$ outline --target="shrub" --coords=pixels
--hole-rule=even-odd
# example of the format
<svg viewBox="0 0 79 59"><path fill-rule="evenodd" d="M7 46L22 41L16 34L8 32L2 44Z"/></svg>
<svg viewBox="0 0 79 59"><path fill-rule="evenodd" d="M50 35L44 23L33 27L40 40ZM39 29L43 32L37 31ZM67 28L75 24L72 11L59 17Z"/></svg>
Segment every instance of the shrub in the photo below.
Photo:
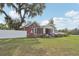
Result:
<svg viewBox="0 0 79 59"><path fill-rule="evenodd" d="M69 35L66 33L62 34L57 34L53 35L56 37L65 37Z"/></svg>
<svg viewBox="0 0 79 59"><path fill-rule="evenodd" d="M43 38L47 38L51 37L47 34L42 34L44 35L40 35L39 37Z"/></svg>

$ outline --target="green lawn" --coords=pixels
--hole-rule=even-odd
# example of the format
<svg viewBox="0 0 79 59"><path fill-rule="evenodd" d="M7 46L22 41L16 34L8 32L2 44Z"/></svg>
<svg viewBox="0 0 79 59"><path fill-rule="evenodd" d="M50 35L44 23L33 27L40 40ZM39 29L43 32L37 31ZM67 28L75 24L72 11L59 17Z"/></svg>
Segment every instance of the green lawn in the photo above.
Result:
<svg viewBox="0 0 79 59"><path fill-rule="evenodd" d="M40 55L44 55L43 56L45 55L48 56L48 55L52 56L59 55L57 56L62 55L66 55L64 56L69 55L69 56L72 55L78 55L79 57L79 36L69 36L67 37L53 38L22 38L18 39L20 38L16 39L0 39L0 55L4 56L9 55L10 56L11 55L15 56L16 55L20 55L18 56L23 55L27 56L34 55L38 55L36 56Z"/></svg>

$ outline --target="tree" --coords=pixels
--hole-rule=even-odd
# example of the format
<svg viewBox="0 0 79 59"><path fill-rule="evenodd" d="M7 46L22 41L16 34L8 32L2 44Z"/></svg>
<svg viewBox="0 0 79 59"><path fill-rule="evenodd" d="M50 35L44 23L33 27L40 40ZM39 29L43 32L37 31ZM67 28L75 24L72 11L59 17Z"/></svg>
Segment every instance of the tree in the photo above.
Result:
<svg viewBox="0 0 79 59"><path fill-rule="evenodd" d="M43 11L45 8L45 4L41 3L14 3L16 4L12 3L6 4L8 3L5 4L1 3L0 6L0 12L4 14L5 14L6 17L5 18L7 25L8 23L9 28L11 28L12 20L12 18L2 9L6 6L5 5L9 7L12 7L16 12L17 14L18 12L20 18L19 21L20 19L19 25L17 22L17 25L20 29L20 27L25 21L26 16L27 18L31 18L39 15L42 15Z"/></svg>
<svg viewBox="0 0 79 59"><path fill-rule="evenodd" d="M76 28L72 30L71 29L70 34L75 35L79 35L79 29L77 28Z"/></svg>
<svg viewBox="0 0 79 59"><path fill-rule="evenodd" d="M18 19L14 20L16 19L11 19L13 20L8 20L6 21L9 26L9 27L7 28L12 29L18 30L19 28L20 20Z"/></svg>
<svg viewBox="0 0 79 59"><path fill-rule="evenodd" d="M53 19L50 19L48 25L52 26L53 30L56 31L56 29Z"/></svg>
<svg viewBox="0 0 79 59"><path fill-rule="evenodd" d="M3 29L8 29L6 25L7 24L4 24L0 23L0 27L1 31Z"/></svg>
<svg viewBox="0 0 79 59"><path fill-rule="evenodd" d="M70 34L70 30L67 28L62 29L58 30L58 32L63 32L67 34L68 36Z"/></svg>

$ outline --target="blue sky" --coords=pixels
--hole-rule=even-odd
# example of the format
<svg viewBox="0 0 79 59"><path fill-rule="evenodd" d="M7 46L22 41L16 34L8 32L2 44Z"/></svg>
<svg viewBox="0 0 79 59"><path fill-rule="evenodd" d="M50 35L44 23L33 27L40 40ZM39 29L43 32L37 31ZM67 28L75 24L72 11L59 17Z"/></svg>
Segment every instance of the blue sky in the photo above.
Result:
<svg viewBox="0 0 79 59"><path fill-rule="evenodd" d="M44 25L48 23L48 20L52 18L54 21L55 25L57 28L58 29L68 28L69 29L78 28L79 26L78 22L79 24L79 4L75 3L77 4L73 3L68 3L70 4L66 3L48 3L50 4L46 4L46 7L43 14L41 15L43 16L37 16L31 19L29 19L27 20L36 21L40 24ZM10 8L5 7L4 10L13 17L18 17L15 12L12 12L14 11ZM4 17L3 19L4 15L0 15L0 24L2 22L3 24L4 21Z"/></svg>

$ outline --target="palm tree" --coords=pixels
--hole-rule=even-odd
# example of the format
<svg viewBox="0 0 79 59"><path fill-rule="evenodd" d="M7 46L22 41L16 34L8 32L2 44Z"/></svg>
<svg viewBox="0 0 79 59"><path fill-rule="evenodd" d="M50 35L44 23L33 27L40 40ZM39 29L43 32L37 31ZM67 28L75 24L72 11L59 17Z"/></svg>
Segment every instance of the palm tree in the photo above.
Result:
<svg viewBox="0 0 79 59"><path fill-rule="evenodd" d="M6 21L7 19L9 23L12 19L11 18L3 9L5 6L6 4L8 7L12 7L16 12L17 13L18 13L20 17L20 21L18 25L19 27L20 29L20 27L25 21L26 16L27 18L31 18L39 15L42 15L43 11L45 8L45 4L41 3L30 3L32 4L28 3L14 3L16 4L12 3L7 4L9 3L3 4L2 2L0 5L0 12L4 14L5 14L6 18ZM10 24L7 26L10 26L11 22ZM23 11L23 12L22 13L22 11Z"/></svg>

